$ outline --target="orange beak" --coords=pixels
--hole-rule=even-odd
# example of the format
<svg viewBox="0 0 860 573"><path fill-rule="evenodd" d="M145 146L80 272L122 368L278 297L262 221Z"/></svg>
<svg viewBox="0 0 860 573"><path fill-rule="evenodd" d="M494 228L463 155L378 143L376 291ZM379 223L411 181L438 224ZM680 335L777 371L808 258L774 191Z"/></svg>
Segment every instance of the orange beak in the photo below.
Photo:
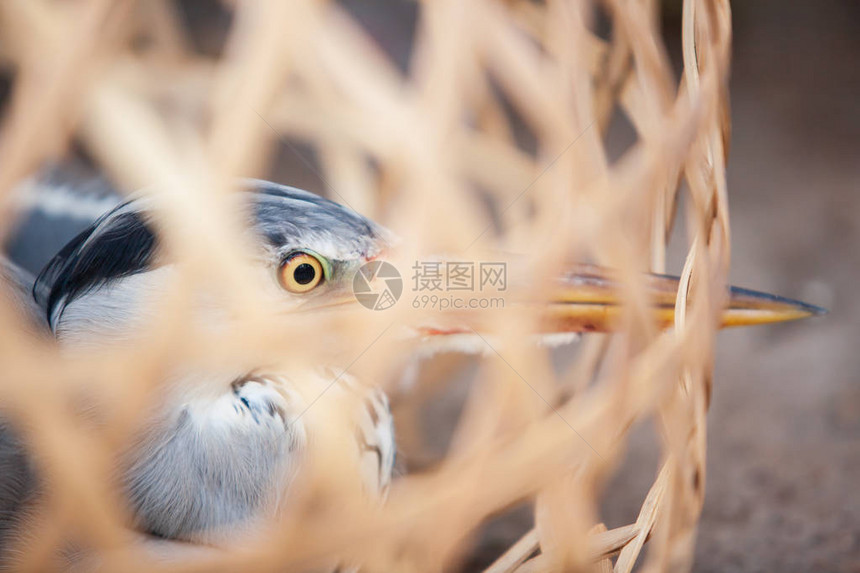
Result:
<svg viewBox="0 0 860 573"><path fill-rule="evenodd" d="M548 319L551 330L557 332L611 331L620 316L623 302L620 296L620 285L610 272L599 267L583 265L563 278L558 292L549 303ZM825 309L802 302L770 294L729 286L727 305L722 314L721 327L756 325L796 320L826 313ZM646 275L646 284L656 322L666 327L673 323L675 302L680 280L676 277L664 275Z"/></svg>

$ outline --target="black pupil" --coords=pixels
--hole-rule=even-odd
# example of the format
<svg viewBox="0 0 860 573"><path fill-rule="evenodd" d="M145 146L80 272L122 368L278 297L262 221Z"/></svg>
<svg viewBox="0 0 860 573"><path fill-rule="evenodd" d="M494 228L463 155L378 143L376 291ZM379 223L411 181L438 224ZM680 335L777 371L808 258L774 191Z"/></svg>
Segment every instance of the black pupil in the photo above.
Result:
<svg viewBox="0 0 860 573"><path fill-rule="evenodd" d="M311 264L305 263L301 263L294 271L294 280L301 285L306 285L313 281L316 275L316 270Z"/></svg>

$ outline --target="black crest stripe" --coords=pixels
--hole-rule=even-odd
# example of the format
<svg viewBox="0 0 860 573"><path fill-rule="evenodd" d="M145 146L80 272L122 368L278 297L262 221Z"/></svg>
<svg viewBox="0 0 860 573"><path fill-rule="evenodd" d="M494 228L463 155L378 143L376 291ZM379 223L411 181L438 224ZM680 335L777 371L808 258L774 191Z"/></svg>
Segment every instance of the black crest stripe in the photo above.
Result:
<svg viewBox="0 0 860 573"><path fill-rule="evenodd" d="M34 288L34 295L41 307L45 309L49 322L57 305L62 301L66 304L89 291L115 279L132 275L148 269L154 256L157 244L155 235L140 212L129 210L130 204L124 204L104 216L91 227L80 234L62 249L48 264L37 279Z"/></svg>

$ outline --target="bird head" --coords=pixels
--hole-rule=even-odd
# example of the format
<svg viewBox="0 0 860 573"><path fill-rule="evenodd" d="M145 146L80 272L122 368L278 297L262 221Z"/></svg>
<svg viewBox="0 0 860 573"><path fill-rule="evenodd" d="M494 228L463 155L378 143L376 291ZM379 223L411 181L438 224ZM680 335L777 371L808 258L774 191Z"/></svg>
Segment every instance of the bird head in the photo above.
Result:
<svg viewBox="0 0 860 573"><path fill-rule="evenodd" d="M145 319L137 310L154 295L164 294L172 268L168 260L160 256L159 241L153 224L156 215L152 201L145 195L122 203L103 215L66 245L46 266L36 279L33 293L52 331L62 340L115 337L136 331ZM391 236L387 230L350 209L306 191L259 180L242 181L245 192L240 194L257 266L268 279L265 286L275 290L288 307L344 299L349 290L348 284L356 270L362 263L377 256L386 247Z"/></svg>

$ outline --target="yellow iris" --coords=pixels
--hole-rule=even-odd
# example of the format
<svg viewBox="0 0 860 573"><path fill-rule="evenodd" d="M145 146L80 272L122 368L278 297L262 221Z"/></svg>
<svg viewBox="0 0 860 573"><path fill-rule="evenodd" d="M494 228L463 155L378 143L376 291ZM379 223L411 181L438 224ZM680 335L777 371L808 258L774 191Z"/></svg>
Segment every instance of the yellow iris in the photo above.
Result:
<svg viewBox="0 0 860 573"><path fill-rule="evenodd" d="M324 280L324 270L321 261L313 255L303 252L296 252L287 258L281 266L279 276L281 286L289 292L300 294L306 293L317 287Z"/></svg>

